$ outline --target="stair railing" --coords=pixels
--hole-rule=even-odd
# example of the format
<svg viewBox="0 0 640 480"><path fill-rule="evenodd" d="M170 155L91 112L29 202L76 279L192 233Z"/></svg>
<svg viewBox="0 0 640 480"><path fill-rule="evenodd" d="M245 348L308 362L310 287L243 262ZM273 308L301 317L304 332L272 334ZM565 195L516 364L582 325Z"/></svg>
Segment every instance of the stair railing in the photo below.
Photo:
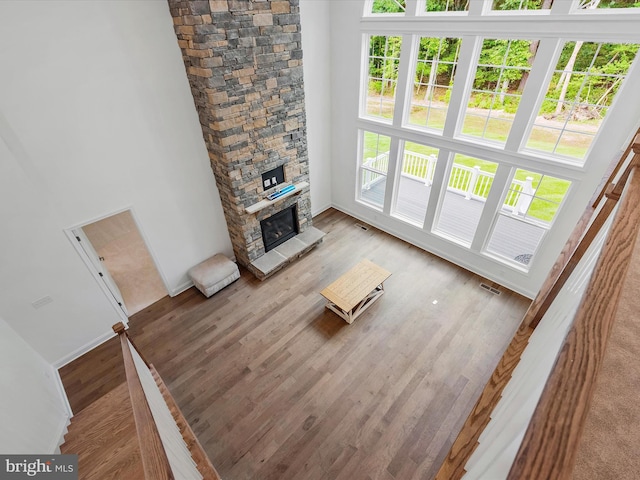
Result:
<svg viewBox="0 0 640 480"><path fill-rule="evenodd" d="M525 315L519 329L508 347L450 450L437 475L436 480L470 479L519 480L527 478L562 479L571 478L582 431L624 284L628 268L640 268L640 259L633 255L640 227L640 129L609 177L602 191L584 213L536 298ZM550 351L550 358L543 357Z"/></svg>
<svg viewBox="0 0 640 480"><path fill-rule="evenodd" d="M604 359L607 345L624 285L627 271L630 265L640 266L640 260L633 255L640 227L640 137L633 147L635 155L628 170L629 174L607 237L585 293L579 305L571 327L564 341L509 473L508 479L536 478L555 479L570 478L575 462L580 438L594 392L599 371Z"/></svg>
<svg viewBox="0 0 640 480"><path fill-rule="evenodd" d="M112 327L120 338L128 387L130 395L145 477L148 480L171 480L177 478L181 480L220 480L219 476L212 465L167 388L154 367L145 360L128 336L122 323L118 323Z"/></svg>

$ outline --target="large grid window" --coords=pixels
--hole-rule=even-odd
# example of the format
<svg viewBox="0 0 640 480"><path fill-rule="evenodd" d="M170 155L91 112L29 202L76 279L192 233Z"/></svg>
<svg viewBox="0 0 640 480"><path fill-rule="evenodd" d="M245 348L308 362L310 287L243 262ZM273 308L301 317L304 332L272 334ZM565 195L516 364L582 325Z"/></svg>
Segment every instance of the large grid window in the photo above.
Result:
<svg viewBox="0 0 640 480"><path fill-rule="evenodd" d="M501 271L512 268L520 275L536 268L537 260L558 247L545 243L549 238L558 239L556 228L565 229L580 212L574 212L584 191L570 186L594 181L595 173L614 153L607 139L615 138L616 148L622 148L621 131L631 130L637 94L626 83L631 79L640 84L640 67L635 65L640 43L640 33L628 19L635 14L640 20L640 0L486 0L471 4L465 0L421 0L415 1L371 0L362 21L364 52L358 125L359 135L356 201L377 211L377 220L403 230L416 228L417 241L440 251L455 252L466 262L475 255L482 270L488 261L499 262ZM564 17L571 20L570 30L559 28ZM495 31L500 24L508 24L510 33ZM517 19L518 33L514 33L512 19ZM451 249L441 247L444 240Z"/></svg>
<svg viewBox="0 0 640 480"><path fill-rule="evenodd" d="M463 134L477 137L496 142L505 143L510 131L536 51L538 42L519 40L498 40L484 39L482 48L470 96L462 130Z"/></svg>
<svg viewBox="0 0 640 480"><path fill-rule="evenodd" d="M378 208L382 208L384 203L387 171L389 166L389 153L391 138L387 136L367 131L361 132L362 154L360 163L359 194L360 199Z"/></svg>
<svg viewBox="0 0 640 480"><path fill-rule="evenodd" d="M517 264L526 269L534 256L544 236L551 226L572 182L551 176L521 169L517 169L508 188L501 208L488 243L486 251Z"/></svg>
<svg viewBox="0 0 640 480"><path fill-rule="evenodd" d="M422 227L424 221L439 152L439 149L422 144L405 141L401 163L401 172L397 189L397 194L394 215L401 219Z"/></svg>
<svg viewBox="0 0 640 480"><path fill-rule="evenodd" d="M386 119L391 119L394 109L402 40L401 36L370 36L369 43L368 70L366 104L365 109L366 115Z"/></svg>
<svg viewBox="0 0 640 480"><path fill-rule="evenodd" d="M554 74L527 143L528 148L583 160L625 77L638 49L638 44L608 44L578 41L565 44Z"/></svg>
<svg viewBox="0 0 640 480"><path fill-rule="evenodd" d="M445 191L442 200L439 214L436 224L435 232L452 238L469 246L473 239L493 184L494 174L498 165L492 162L456 153L451 164Z"/></svg>
<svg viewBox="0 0 640 480"><path fill-rule="evenodd" d="M444 126L456 69L461 42L460 38L441 38L421 37L418 44L414 84L412 94L408 124L424 127L442 132Z"/></svg>

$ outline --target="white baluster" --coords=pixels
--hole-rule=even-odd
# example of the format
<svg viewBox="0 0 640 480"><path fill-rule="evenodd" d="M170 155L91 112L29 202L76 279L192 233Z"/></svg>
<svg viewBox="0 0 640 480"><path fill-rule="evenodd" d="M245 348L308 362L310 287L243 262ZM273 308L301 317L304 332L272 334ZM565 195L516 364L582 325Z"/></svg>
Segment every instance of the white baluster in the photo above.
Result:
<svg viewBox="0 0 640 480"><path fill-rule="evenodd" d="M471 173L471 178L468 184L468 186L466 192L465 199L470 199L473 194L477 181L478 177L480 173L480 167L478 166L474 166Z"/></svg>

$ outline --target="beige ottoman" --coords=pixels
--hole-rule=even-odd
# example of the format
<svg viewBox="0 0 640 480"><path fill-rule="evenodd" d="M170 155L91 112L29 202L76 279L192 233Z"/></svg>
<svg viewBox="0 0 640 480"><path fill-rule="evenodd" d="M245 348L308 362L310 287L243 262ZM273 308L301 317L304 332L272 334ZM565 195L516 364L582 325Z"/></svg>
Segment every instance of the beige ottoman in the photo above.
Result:
<svg viewBox="0 0 640 480"><path fill-rule="evenodd" d="M239 278L240 278L240 273L237 265L222 254L217 254L212 257L191 268L188 273L194 284L206 297L209 297Z"/></svg>

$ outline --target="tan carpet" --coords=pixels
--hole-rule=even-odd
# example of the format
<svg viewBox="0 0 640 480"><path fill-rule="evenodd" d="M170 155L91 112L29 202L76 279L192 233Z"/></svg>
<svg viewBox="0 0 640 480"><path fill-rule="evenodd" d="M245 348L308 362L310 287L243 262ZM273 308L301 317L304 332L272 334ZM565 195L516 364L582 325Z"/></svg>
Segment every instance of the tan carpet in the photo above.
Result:
<svg viewBox="0 0 640 480"><path fill-rule="evenodd" d="M640 476L640 266L632 264L629 271L602 367L579 449L573 478L577 480L638 480ZM640 258L640 241L635 246L634 258Z"/></svg>

